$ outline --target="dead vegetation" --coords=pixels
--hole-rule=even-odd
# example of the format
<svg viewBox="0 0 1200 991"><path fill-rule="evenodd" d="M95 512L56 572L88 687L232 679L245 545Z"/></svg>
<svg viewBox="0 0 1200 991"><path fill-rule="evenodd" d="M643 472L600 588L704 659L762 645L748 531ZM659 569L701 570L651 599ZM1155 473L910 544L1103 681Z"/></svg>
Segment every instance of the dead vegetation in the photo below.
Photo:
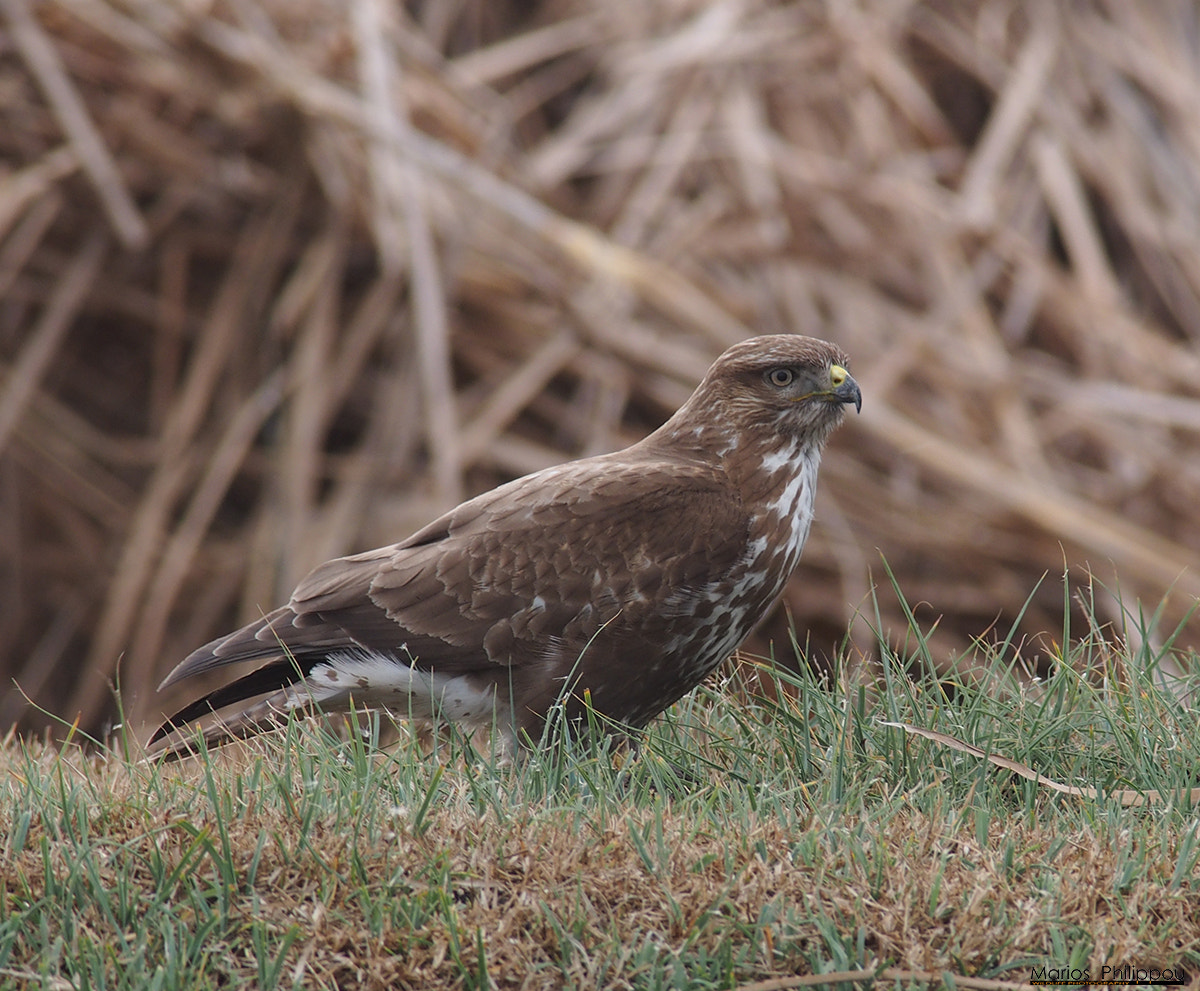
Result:
<svg viewBox="0 0 1200 991"><path fill-rule="evenodd" d="M1200 588L1192 562L1200 545L1200 167L1196 9L1190 3L800 2L425 3L217 0L165 5L142 0L0 0L0 569L0 669L41 705L95 729L109 716L116 665L133 722L155 716L157 677L196 643L277 603L308 568L326 557L394 540L465 495L553 461L618 447L662 420L725 344L751 333L793 331L838 339L854 357L865 409L835 440L823 471L817 526L787 604L801 637L828 651L851 623L860 651L872 643L867 621L854 618L885 555L910 601L926 603L947 649L1013 618L1043 574L1086 565L1154 604L1173 587L1169 618L1181 616ZM1061 588L1049 582L1024 619L1026 632L1061 631ZM0 723L39 724L17 691L4 689Z"/></svg>
<svg viewBox="0 0 1200 991"><path fill-rule="evenodd" d="M1105 798L1064 798L866 722L857 743L842 731L842 710L813 678L802 692L812 708L785 733L789 714L723 704L695 708L688 785L662 771L662 756L647 750L619 785L610 758L579 753L565 763L498 767L479 754L468 760L452 741L437 757L423 757L406 741L391 751L339 739L312 722L175 765L82 756L74 748L5 742L0 749L0 887L10 922L0 931L0 978L77 985L84 973L113 987L616 988L714 987L769 991L819 984L1026 989L1037 968L1077 968L1101 980L1101 967L1191 968L1200 955L1195 814L1184 800L1148 815L1127 812ZM1069 673L1065 717L1020 704L999 722L1002 748L1036 737L1086 779L1105 776L1106 745L1095 746L1099 719L1089 688ZM1150 690L1151 705L1168 702L1148 736L1180 714L1178 703ZM1161 763L1149 754L1131 774L1144 787ZM1172 758L1184 764L1196 748L1191 733Z"/></svg>

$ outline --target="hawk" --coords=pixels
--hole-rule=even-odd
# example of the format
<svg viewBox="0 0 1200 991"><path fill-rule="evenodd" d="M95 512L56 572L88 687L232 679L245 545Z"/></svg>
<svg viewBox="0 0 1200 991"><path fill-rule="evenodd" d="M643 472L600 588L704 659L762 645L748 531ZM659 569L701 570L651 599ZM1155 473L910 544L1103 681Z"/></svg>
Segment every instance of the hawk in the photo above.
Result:
<svg viewBox="0 0 1200 991"><path fill-rule="evenodd" d="M840 347L795 334L749 338L723 352L687 401L661 428L624 450L541 470L468 500L399 543L323 563L298 584L288 604L194 651L167 676L159 690L227 665L260 662L259 667L178 711L153 735L154 743L215 712L205 738L217 743L268 729L288 710L312 707L326 712L378 706L404 717L499 729L503 748L539 740L550 712L561 703L569 719L581 717L587 704L625 729L639 729L696 686L734 651L772 605L796 568L811 525L820 455L849 403L861 409L861 393Z"/></svg>

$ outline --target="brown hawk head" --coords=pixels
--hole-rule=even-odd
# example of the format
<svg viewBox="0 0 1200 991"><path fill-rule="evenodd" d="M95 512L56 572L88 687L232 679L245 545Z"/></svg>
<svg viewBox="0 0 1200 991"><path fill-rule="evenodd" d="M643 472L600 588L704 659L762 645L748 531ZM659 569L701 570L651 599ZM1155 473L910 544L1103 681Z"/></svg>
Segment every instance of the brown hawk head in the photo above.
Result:
<svg viewBox="0 0 1200 991"><path fill-rule="evenodd" d="M728 348L713 365L693 394L659 432L676 443L684 440L689 430L716 441L722 432L730 441L743 439L769 449L776 441L803 438L805 442L820 447L843 418L845 406L852 403L858 411L862 402L860 389L847 370L848 358L838 346L821 340L791 335L754 337Z"/></svg>

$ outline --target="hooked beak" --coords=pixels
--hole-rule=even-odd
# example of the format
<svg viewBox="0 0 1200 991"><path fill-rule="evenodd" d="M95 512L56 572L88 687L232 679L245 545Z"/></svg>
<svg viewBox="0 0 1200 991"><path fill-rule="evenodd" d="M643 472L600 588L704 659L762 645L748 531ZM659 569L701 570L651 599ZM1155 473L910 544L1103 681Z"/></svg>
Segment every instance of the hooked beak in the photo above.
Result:
<svg viewBox="0 0 1200 991"><path fill-rule="evenodd" d="M834 364L830 370L831 383L835 387L827 394L836 401L845 404L853 404L857 412L861 412L862 399L860 387L846 369L839 365Z"/></svg>

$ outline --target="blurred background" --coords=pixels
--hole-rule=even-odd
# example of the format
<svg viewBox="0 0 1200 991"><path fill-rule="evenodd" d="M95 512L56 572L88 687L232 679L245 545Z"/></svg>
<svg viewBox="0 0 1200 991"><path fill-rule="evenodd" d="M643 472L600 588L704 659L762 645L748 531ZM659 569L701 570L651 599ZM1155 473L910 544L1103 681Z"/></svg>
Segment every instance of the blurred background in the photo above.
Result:
<svg viewBox="0 0 1200 991"><path fill-rule="evenodd" d="M1189 613L1200 582L1200 16L1193 2L933 0L505 2L501 0L0 0L0 729L43 730L56 715L99 733L115 718L114 681L135 727L179 701L155 696L157 681L193 647L280 604L307 569L329 557L395 541L461 499L534 468L627 445L668 417L724 346L749 334L795 332L837 340L850 354L865 406L833 439L823 465L816 523L797 579L753 648L791 658L789 626L814 659L870 659L881 636L903 641L906 625L884 559L945 663L1019 624L1021 658L1033 668L1052 660L1065 618L1064 573L1119 639L1131 609L1162 610L1163 635Z"/></svg>

